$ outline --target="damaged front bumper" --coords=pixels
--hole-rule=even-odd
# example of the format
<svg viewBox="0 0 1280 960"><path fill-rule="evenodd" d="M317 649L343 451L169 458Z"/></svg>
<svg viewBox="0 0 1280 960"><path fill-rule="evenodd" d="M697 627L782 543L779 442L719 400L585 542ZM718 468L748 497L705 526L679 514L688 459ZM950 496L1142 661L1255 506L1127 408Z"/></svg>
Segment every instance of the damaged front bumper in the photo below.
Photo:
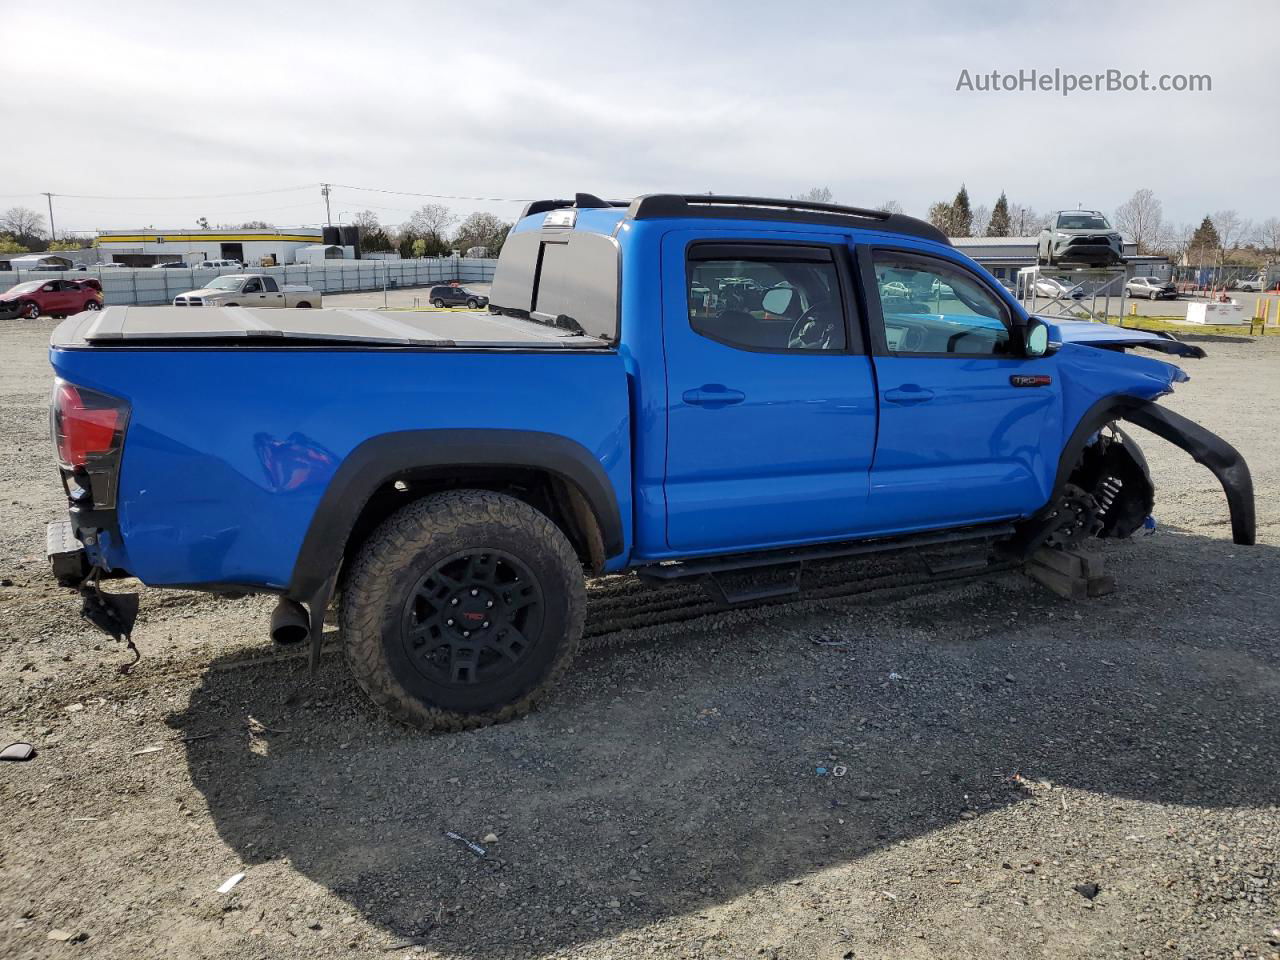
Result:
<svg viewBox="0 0 1280 960"><path fill-rule="evenodd" d="M1236 449L1219 437L1193 421L1155 403L1143 403L1127 408L1122 415L1124 419L1155 434L1186 451L1197 462L1209 468L1222 485L1229 507L1233 542L1242 545L1254 545L1256 541L1256 514L1253 487L1250 471L1244 459Z"/></svg>

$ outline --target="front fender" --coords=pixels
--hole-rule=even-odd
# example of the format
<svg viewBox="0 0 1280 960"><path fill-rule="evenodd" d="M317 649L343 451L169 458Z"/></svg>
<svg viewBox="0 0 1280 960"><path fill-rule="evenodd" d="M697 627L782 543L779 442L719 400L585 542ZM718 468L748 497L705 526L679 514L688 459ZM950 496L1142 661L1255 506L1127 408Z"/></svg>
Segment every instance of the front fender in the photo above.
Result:
<svg viewBox="0 0 1280 960"><path fill-rule="evenodd" d="M1254 494L1250 471L1244 459L1234 447L1200 425L1164 407L1149 402L1126 406L1120 414L1123 418L1163 438L1189 453L1195 461L1209 468L1221 483L1228 502L1234 543L1242 545L1254 545L1256 541L1256 518Z"/></svg>

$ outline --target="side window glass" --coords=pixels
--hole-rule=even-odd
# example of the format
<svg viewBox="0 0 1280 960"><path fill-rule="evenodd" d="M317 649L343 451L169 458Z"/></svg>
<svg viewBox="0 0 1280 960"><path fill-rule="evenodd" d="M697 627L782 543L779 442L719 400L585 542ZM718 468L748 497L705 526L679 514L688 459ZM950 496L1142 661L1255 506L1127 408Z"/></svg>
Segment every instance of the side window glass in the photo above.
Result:
<svg viewBox="0 0 1280 960"><path fill-rule="evenodd" d="M261 285L259 281L255 279L246 282L242 291L244 293L252 293L261 292Z"/></svg>
<svg viewBox="0 0 1280 960"><path fill-rule="evenodd" d="M687 295L690 326L696 333L729 346L765 352L816 352L845 350L846 344L844 310L835 261L796 260L764 257L756 259L745 253L741 259L692 259L688 264Z"/></svg>
<svg viewBox="0 0 1280 960"><path fill-rule="evenodd" d="M278 292L277 281L273 278L267 277L263 279L266 292Z"/></svg>
<svg viewBox="0 0 1280 960"><path fill-rule="evenodd" d="M1012 352L1006 309L1003 303L978 280L962 269L926 258L878 250L873 256L874 274L884 322L886 343L890 353L954 355L1006 355Z"/></svg>

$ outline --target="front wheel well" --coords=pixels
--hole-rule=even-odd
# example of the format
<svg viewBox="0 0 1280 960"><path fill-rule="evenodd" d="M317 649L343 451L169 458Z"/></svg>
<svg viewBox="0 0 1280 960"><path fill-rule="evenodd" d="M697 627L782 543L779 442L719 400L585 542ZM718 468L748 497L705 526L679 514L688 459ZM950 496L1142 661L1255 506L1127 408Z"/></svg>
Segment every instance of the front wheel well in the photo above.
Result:
<svg viewBox="0 0 1280 960"><path fill-rule="evenodd" d="M597 573L602 571L606 557L600 523L583 492L570 480L548 470L511 466L477 466L473 467L429 467L405 469L385 479L372 493L357 517L344 546L342 560L344 568L382 522L402 507L430 495L448 490L473 489L503 493L521 500L548 517L565 534L586 569Z"/></svg>

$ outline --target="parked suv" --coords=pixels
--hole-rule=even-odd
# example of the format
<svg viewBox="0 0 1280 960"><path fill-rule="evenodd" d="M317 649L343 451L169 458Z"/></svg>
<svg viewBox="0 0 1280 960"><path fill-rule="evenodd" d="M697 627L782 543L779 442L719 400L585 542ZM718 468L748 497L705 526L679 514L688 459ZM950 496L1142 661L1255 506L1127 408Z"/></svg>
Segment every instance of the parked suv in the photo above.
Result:
<svg viewBox="0 0 1280 960"><path fill-rule="evenodd" d="M1140 298L1144 297L1150 300L1165 299L1177 299L1177 291L1175 285L1171 282L1148 276L1139 276L1131 279L1125 285L1125 295L1132 298Z"/></svg>
<svg viewBox="0 0 1280 960"><path fill-rule="evenodd" d="M97 279L68 280L51 279L31 281L19 284L0 294L0 304L11 309L16 307L18 315L34 320L42 314L58 317L64 317L87 310L94 311L102 309L103 295Z"/></svg>
<svg viewBox="0 0 1280 960"><path fill-rule="evenodd" d="M1109 223L1103 214L1097 211L1072 210L1060 211L1053 215L1050 225L1042 230L1038 242L1038 256L1040 265L1055 265L1061 263L1085 264L1098 267L1107 266L1123 262L1123 243L1120 235Z"/></svg>
<svg viewBox="0 0 1280 960"><path fill-rule="evenodd" d="M433 306L440 308L448 306L465 306L471 309L475 309L489 305L489 297L471 291L461 286L453 286L443 285L434 287L430 290L430 300Z"/></svg>

